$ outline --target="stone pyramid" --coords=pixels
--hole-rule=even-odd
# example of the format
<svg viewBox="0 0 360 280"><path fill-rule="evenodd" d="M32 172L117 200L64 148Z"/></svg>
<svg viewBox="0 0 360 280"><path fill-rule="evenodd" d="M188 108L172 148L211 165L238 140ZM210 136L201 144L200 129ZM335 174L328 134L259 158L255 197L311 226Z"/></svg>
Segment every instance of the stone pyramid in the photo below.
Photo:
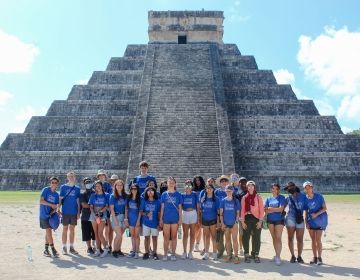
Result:
<svg viewBox="0 0 360 280"><path fill-rule="evenodd" d="M32 118L23 133L10 133L2 144L0 150L0 188L5 189L32 189L44 187L50 175L59 175L64 181L64 174L72 168L79 174L78 179L84 176L94 176L97 170L102 168L129 181L138 171L138 162L146 159L151 165L151 173L161 180L170 174L181 182L198 174L208 178L234 172L256 181L261 190L267 190L272 182L284 184L290 180L300 185L304 180L312 180L320 190L328 192L360 192L360 137L343 134L334 116L321 116L311 100L298 100L289 85L278 85L271 70L259 70L254 57L242 55L236 45L222 43L224 13L220 11L171 11L161 12L149 11L149 43L141 45L128 45L123 57L115 57L111 59L105 71L95 71L87 85L74 85L67 100L55 100L45 116Z"/></svg>

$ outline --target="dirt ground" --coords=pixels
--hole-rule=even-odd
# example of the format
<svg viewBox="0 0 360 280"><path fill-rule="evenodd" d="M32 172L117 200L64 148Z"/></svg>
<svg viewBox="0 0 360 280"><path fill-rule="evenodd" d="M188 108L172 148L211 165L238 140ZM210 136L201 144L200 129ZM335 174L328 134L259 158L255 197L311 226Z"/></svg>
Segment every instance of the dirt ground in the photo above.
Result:
<svg viewBox="0 0 360 280"><path fill-rule="evenodd" d="M204 279L214 279L220 276L228 276L228 279L243 277L250 279L308 279L312 278L335 279L360 279L360 241L359 237L360 229L360 206L356 203L344 203L335 202L327 204L329 211L329 225L323 242L324 246L323 259L325 266L312 266L308 264L312 256L309 235L305 232L305 250L302 256L307 264L302 265L289 263L290 255L287 246L287 235L285 229L283 235L283 247L282 258L284 262L280 267L269 261L274 254L269 231L262 231L261 264L244 264L243 259L241 264L229 264L222 261L202 261L199 253L194 253L195 260L180 260L180 255L176 262L135 259L124 257L116 259L110 255L102 259L86 256L86 245L81 240L81 228L77 225L75 247L80 252L78 256L62 255L57 259L43 257L44 231L39 228L38 217L38 205L33 204L25 205L0 205L0 242L1 246L0 271L0 279L102 279L118 277L136 279L142 279L148 277L159 279L170 279L174 277ZM61 236L62 226L54 234L56 248L61 251ZM33 262L27 260L26 247L29 243L32 248ZM130 239L124 236L123 251L127 253L130 249ZM178 243L177 255L182 254L182 245ZM162 252L162 237L160 237L158 252ZM143 251L143 237L140 243Z"/></svg>

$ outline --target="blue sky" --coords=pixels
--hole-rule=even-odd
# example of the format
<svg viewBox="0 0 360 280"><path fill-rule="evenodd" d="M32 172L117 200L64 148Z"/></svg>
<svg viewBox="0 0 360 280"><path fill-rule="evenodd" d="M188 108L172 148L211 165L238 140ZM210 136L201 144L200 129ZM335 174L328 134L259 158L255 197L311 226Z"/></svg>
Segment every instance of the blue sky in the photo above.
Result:
<svg viewBox="0 0 360 280"><path fill-rule="evenodd" d="M138 43L144 44L148 43L147 30L147 10L223 10L225 15L224 28L224 43L236 43L243 55L255 55L259 68L273 70L279 83L291 83L299 98L314 100L322 115L336 115L344 132L360 128L360 19L358 15L360 8L360 1L353 0L343 1L338 0L296 1L279 0L275 1L238 0L204 1L182 1L159 0L150 1L80 0L64 0L60 1L40 0L0 0L0 143L11 132L22 132L32 115L44 115L53 100L66 99L73 85L79 83L86 83L94 70L104 70L110 58L122 56L127 45Z"/></svg>

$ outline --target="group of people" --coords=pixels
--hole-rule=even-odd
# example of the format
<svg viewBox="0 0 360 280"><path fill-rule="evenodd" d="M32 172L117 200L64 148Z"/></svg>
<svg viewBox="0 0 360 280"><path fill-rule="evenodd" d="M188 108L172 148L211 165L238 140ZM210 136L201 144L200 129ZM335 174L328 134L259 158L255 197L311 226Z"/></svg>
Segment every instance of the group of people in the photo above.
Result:
<svg viewBox="0 0 360 280"><path fill-rule="evenodd" d="M44 256L56 257L60 256L55 248L52 233L53 226L50 222L52 215L59 215L63 226L62 239L62 254L78 254L74 247L75 226L81 218L82 239L87 245L87 254L95 256L104 257L109 254L116 258L126 255L133 258L140 258L140 236L144 237L143 259L159 259L157 248L159 232L163 232L164 245L163 260L176 260L177 239L181 239L183 248L182 259L194 259L193 252L200 252L203 260L223 258L225 262L240 263L240 256L244 256L244 261L260 263L261 229L268 229L272 237L275 254L273 260L277 265L281 265L282 233L285 225L288 233L288 246L291 253L290 263L304 263L302 256L305 226L308 230L312 243L313 258L311 264L322 265L322 234L327 225L327 209L323 196L315 191L312 182L304 182L303 191L290 181L284 189L288 194L287 198L281 194L280 184L271 185L271 194L265 201L257 192L256 183L234 173L230 177L223 175L217 179L209 178L205 181L201 176L196 176L191 180L186 180L183 193L178 191L176 178L169 177L158 186L155 177L148 174L149 164L143 160L139 165L140 174L133 179L128 186L115 174L108 179L105 170L98 170L95 183L89 178L83 178L84 191L75 184L76 179L74 171L67 173L67 182L60 187L60 193L56 192L60 181L57 177L50 177L50 185L42 190L40 198L40 227L46 231ZM121 250L124 232L131 238L131 251L126 254ZM296 235L297 255L295 255L294 241ZM200 240L203 239L203 250L200 250ZM213 249L210 253L210 243Z"/></svg>

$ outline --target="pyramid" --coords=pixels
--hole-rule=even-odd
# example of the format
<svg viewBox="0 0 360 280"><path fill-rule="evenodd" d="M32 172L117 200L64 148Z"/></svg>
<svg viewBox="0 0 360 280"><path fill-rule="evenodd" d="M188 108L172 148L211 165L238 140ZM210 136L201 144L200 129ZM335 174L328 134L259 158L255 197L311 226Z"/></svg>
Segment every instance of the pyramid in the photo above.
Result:
<svg viewBox="0 0 360 280"><path fill-rule="evenodd" d="M149 44L128 45L123 57L112 57L105 71L94 71L87 85L74 85L67 99L54 101L45 116L33 116L23 133L10 133L0 147L0 189L37 189L43 187L50 175L58 175L64 181L64 174L69 170L76 170L79 179L84 176L93 177L98 169L105 169L110 174L115 173L128 181L138 173L138 163L143 159L151 164L151 173L160 180L172 175L181 183L186 179L198 175L213 177L234 172L256 181L260 190L267 191L271 183L293 181L299 185L306 180L311 180L322 192L360 192L360 136L343 134L335 117L331 116L320 116L312 100L298 100L290 85L278 85L272 71L259 69L253 56L242 55L236 45L223 43L223 11L197 11L152 11L148 12L149 28Z"/></svg>

